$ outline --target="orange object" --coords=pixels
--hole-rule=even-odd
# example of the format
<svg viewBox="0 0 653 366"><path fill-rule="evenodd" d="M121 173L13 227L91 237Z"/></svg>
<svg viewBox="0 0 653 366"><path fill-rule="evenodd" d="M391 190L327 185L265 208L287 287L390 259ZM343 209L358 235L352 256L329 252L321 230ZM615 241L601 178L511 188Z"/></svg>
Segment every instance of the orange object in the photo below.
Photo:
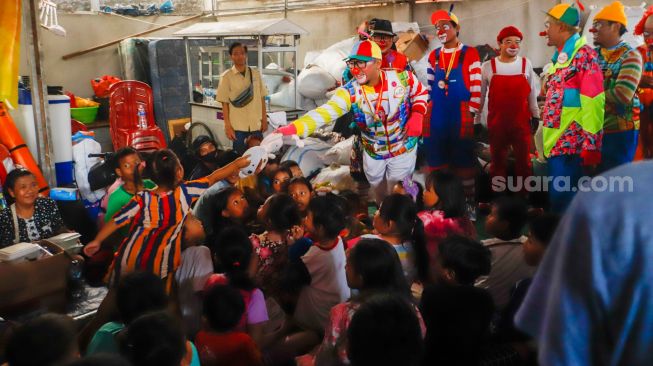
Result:
<svg viewBox="0 0 653 366"><path fill-rule="evenodd" d="M20 46L21 22L21 1L0 1L0 55L4 56L0 65L0 101L4 102L8 101L11 105L17 106L18 102L18 91L16 85L19 70L20 58L20 54L19 50Z"/></svg>
<svg viewBox="0 0 653 366"><path fill-rule="evenodd" d="M91 80L91 84L95 94L99 98L105 98L109 96L109 90L113 84L121 81L121 79L113 76L106 75L97 79Z"/></svg>
<svg viewBox="0 0 653 366"><path fill-rule="evenodd" d="M23 139L7 110L4 103L0 102L0 132L0 144L3 144L10 152L15 164L20 165L34 174L36 178L40 194L45 196L49 195L49 186Z"/></svg>
<svg viewBox="0 0 653 366"><path fill-rule="evenodd" d="M8 149L4 145L0 144L0 182L4 183L7 175L14 167L13 159Z"/></svg>

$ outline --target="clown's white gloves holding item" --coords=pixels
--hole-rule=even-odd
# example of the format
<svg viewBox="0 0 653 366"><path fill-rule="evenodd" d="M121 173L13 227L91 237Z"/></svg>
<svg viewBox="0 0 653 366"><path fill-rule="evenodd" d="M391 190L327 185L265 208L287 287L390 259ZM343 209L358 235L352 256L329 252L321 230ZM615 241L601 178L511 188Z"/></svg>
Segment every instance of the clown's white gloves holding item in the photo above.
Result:
<svg viewBox="0 0 653 366"><path fill-rule="evenodd" d="M289 145L293 144L299 147L304 147L304 143L297 134L297 130L295 125L291 124L280 128L265 137L261 143L261 146L265 148L268 152L268 153L272 154L280 150L285 143ZM288 136L290 138L284 138L284 136Z"/></svg>

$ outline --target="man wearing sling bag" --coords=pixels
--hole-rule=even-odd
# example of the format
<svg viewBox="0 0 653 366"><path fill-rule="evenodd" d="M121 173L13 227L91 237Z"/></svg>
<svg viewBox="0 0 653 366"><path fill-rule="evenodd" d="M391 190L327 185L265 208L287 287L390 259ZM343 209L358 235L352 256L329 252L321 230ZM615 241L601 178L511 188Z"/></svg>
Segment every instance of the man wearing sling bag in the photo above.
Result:
<svg viewBox="0 0 653 366"><path fill-rule="evenodd" d="M222 74L217 91L216 100L222 103L226 136L233 141L233 149L242 154L245 150L245 139L252 135L262 138L262 132L267 129L267 120L265 98L268 92L259 72L247 66L247 49L245 45L235 42L228 48L234 66Z"/></svg>

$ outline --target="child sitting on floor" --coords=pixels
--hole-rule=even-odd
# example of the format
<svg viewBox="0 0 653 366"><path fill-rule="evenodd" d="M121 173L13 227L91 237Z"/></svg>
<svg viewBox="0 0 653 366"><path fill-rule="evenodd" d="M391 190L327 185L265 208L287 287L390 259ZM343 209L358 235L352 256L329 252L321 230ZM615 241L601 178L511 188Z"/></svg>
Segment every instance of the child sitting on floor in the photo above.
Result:
<svg viewBox="0 0 653 366"><path fill-rule="evenodd" d="M187 341L180 326L175 318L163 311L144 314L133 321L127 329L120 346L121 354L134 365L143 366L200 366L200 360L196 349L192 343Z"/></svg>
<svg viewBox="0 0 653 366"><path fill-rule="evenodd" d="M237 325L239 331L247 332L260 348L264 348L266 341L263 336L264 325L269 320L264 296L261 290L257 288L253 279L256 273L258 265L258 257L254 255L252 245L246 233L241 228L233 227L223 230L216 242L212 243L213 249L216 256L216 268L220 269L222 273L214 274L207 279L204 289L204 294L214 286L228 284L239 290L245 304L245 310L241 320Z"/></svg>
<svg viewBox="0 0 653 366"><path fill-rule="evenodd" d="M424 365L478 365L480 350L489 331L490 322L494 311L494 307L491 295L485 290L472 286L478 277L489 273L491 264L490 251L477 241L461 236L452 236L439 243L439 254L435 262L436 284L425 288L419 307L427 328Z"/></svg>
<svg viewBox="0 0 653 366"><path fill-rule="evenodd" d="M304 232L301 226L301 218L297 205L289 195L283 193L270 196L257 212L258 220L263 223L266 230L263 234L250 236L258 262L258 270L255 277L255 281L262 289L267 297L277 297L281 291L280 276L287 265L289 248L298 239L302 238Z"/></svg>
<svg viewBox="0 0 653 366"><path fill-rule="evenodd" d="M9 366L54 366L61 365L79 358L79 353L75 335L76 331L74 321L65 315L55 314L44 314L18 327L10 336L5 349L6 358Z"/></svg>
<svg viewBox="0 0 653 366"><path fill-rule="evenodd" d="M355 245L358 240L364 238L379 238L391 244L398 255L405 275L409 284L418 281L424 283L429 283L429 260L422 222L417 216L416 206L408 196L399 194L391 194L384 199L373 218L373 224L376 234L368 234L348 242L349 247Z"/></svg>
<svg viewBox="0 0 653 366"><path fill-rule="evenodd" d="M301 263L305 270L304 287L300 293L293 318L303 327L321 334L324 330L328 320L331 307L349 298L350 290L346 282L345 267L346 260L344 246L340 233L345 227L346 214L341 209L340 198L332 194L314 198L310 204L307 218L305 222L306 228L314 239L314 243L305 255L301 257Z"/></svg>
<svg viewBox="0 0 653 366"><path fill-rule="evenodd" d="M475 239L476 237L476 229L470 220L466 215L467 211L465 194L463 185L459 178L452 174L447 172L438 170L432 172L427 176L423 198L425 210L418 214L423 223L427 241L427 249L432 259L436 256L439 242L451 235L461 235Z"/></svg>
<svg viewBox="0 0 653 366"><path fill-rule="evenodd" d="M306 178L302 177L295 177L290 180L288 187L288 193L293 199L297 204L302 217L305 217L308 206L313 195L313 189L311 184Z"/></svg>
<svg viewBox="0 0 653 366"><path fill-rule="evenodd" d="M494 238L483 240L482 244L490 250L492 257L492 268L489 275L481 278L477 281L476 286L488 290L492 296L496 307L499 311L509 302L510 290L516 282L532 276L534 270L524 262L522 251L523 244L528 238L521 233L527 221L528 209L525 201L520 196L504 196L498 198L493 202L490 214L486 217L485 230Z"/></svg>
<svg viewBox="0 0 653 366"><path fill-rule="evenodd" d="M406 280L397 255L388 242L379 239L363 238L348 253L346 270L348 286L359 291L350 300L334 306L330 312L330 320L321 346L317 354L315 365L320 366L332 366L349 364L347 352L347 330L353 316L360 306L374 296L379 294L396 295L411 305L418 316L423 336L426 330L416 305L413 301L408 284Z"/></svg>
<svg viewBox="0 0 653 366"><path fill-rule="evenodd" d="M342 209L344 205L340 202L341 198L330 193L323 196L319 196L311 200L305 222L305 226L314 242L308 251L298 260L292 262L284 275L284 289L289 292L299 292L294 309L288 309L292 314L278 336L280 340L275 347L279 353L294 357L308 352L320 342L329 318L329 312L333 306L350 298L350 290L347 284L345 270L345 248L340 235L346 225L346 216Z"/></svg>
<svg viewBox="0 0 653 366"><path fill-rule="evenodd" d="M199 332L196 338L196 342L202 366L253 366L262 365L261 355L255 343L248 334L238 330L238 324L245 311L245 304L241 295L237 289L226 285L215 285L204 294L204 313L210 329Z"/></svg>
<svg viewBox="0 0 653 366"><path fill-rule="evenodd" d="M168 303L168 298L165 291L163 281L153 274L145 272L132 272L122 277L116 292L116 305L120 321L112 321L105 324L96 332L87 348L86 353L88 355L103 353L119 353L119 347L118 338L120 333L135 319L140 316L149 312L164 310Z"/></svg>

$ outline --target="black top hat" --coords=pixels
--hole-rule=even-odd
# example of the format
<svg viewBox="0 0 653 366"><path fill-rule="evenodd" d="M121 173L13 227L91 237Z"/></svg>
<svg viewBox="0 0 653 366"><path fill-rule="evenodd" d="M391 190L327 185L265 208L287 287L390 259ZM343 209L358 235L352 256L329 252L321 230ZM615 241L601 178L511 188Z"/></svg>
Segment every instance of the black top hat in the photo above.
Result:
<svg viewBox="0 0 653 366"><path fill-rule="evenodd" d="M374 18L369 21L369 30L371 35L382 35L397 36L393 31L392 24L389 20L383 19Z"/></svg>

